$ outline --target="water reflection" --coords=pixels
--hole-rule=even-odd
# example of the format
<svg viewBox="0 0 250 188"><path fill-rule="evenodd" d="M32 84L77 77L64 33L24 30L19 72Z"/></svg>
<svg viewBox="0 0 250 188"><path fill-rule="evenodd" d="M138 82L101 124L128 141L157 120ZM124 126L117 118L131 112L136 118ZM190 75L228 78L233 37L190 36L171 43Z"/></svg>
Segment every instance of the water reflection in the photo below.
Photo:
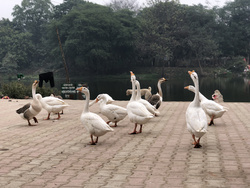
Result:
<svg viewBox="0 0 250 188"><path fill-rule="evenodd" d="M217 88L222 94L225 102L250 102L250 79L240 77L228 78L221 78L203 77L199 77L200 92L209 99L212 99L212 95ZM88 85L91 93L91 99L93 100L98 94L103 93L107 93L111 96L116 100L129 100L131 96L126 96L126 90L131 88L130 75L126 78L94 77L79 79L71 79L71 83L84 83ZM185 86L194 84L188 74L186 77L169 77L167 81L162 84L163 96L163 101L189 101L193 100L194 93L184 89ZM158 91L157 84L158 78L152 78L148 79L145 77L136 77L140 82L142 88L147 88L150 86L152 89L152 94L154 94ZM61 88L61 84L65 83L65 80L59 79L55 79L55 83L56 87L60 90ZM29 85L33 84L28 80L22 80L25 84ZM50 87L49 83L45 83L43 86Z"/></svg>
<svg viewBox="0 0 250 188"><path fill-rule="evenodd" d="M200 92L209 99L212 99L212 95L217 88L222 94L225 102L250 102L249 94L250 92L250 80L245 78L238 77L234 78L221 78L201 77L199 81L200 85ZM98 94L103 93L107 93L112 96L116 100L129 100L131 96L126 96L126 90L131 88L131 84L129 75L127 79L120 79L118 78L114 79L106 78L108 79L101 78L103 79L97 78L99 77L84 80L88 84L91 94L91 99L94 99ZM188 85L193 85L193 83L189 76L180 78L178 77L168 78L168 81L162 84L163 96L163 101L189 101L193 100L194 94L189 91L183 88ZM154 94L158 91L157 86L157 78L154 79L138 78L140 82L142 88L147 88L150 86L152 89L152 94ZM82 80L73 79L72 82L78 83L79 81L81 84Z"/></svg>

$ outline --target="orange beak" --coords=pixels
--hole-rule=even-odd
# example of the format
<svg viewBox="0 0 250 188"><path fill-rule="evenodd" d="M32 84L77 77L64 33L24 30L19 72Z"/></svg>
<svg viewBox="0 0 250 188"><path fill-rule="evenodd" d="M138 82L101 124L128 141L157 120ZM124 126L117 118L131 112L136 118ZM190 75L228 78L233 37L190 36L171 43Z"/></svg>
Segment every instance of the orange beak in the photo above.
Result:
<svg viewBox="0 0 250 188"><path fill-rule="evenodd" d="M99 100L97 97L95 101L97 103Z"/></svg>
<svg viewBox="0 0 250 188"><path fill-rule="evenodd" d="M189 86L185 86L187 87L184 87L184 89L189 89Z"/></svg>
<svg viewBox="0 0 250 188"><path fill-rule="evenodd" d="M40 81L36 80L34 82L34 86L36 86L39 82Z"/></svg>
<svg viewBox="0 0 250 188"><path fill-rule="evenodd" d="M134 76L134 74L131 70L130 72L131 76Z"/></svg>
<svg viewBox="0 0 250 188"><path fill-rule="evenodd" d="M196 72L194 70L192 71L188 71L189 75L190 75L194 72Z"/></svg>
<svg viewBox="0 0 250 188"><path fill-rule="evenodd" d="M76 88L77 91L81 91L82 89L82 87L78 88Z"/></svg>

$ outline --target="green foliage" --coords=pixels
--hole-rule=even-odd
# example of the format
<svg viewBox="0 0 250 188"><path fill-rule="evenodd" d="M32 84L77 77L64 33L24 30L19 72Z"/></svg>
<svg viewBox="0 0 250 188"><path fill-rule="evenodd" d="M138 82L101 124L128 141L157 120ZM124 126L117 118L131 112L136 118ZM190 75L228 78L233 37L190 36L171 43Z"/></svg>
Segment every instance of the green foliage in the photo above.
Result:
<svg viewBox="0 0 250 188"><path fill-rule="evenodd" d="M3 95L9 96L10 98L23 99L28 96L28 97L32 97L32 85L28 86L23 83L19 81L15 81L7 84L3 84L2 87L2 91ZM40 93L43 96L50 96L51 94L58 95L59 93L58 89L54 88L41 87L43 88L38 87L36 90L36 93Z"/></svg>
<svg viewBox="0 0 250 188"><path fill-rule="evenodd" d="M241 56L238 57L234 57L228 61L227 65L227 69L231 71L233 73L243 73L244 70L246 66L246 62L243 59L245 58Z"/></svg>
<svg viewBox="0 0 250 188"><path fill-rule="evenodd" d="M135 19L132 12L128 10L123 10L114 12L108 7L98 5L90 3L82 3L77 6L69 7L71 11L51 23L48 27L49 31L54 31L58 28L66 59L70 69L78 69L89 70L92 72L101 74L113 71L117 69L126 68L130 62L134 59L134 46L133 44L134 38L133 34L135 26ZM57 36L49 32L49 39L53 45L51 47L52 56L59 56ZM61 7L65 9L65 5ZM60 7L57 7L58 12Z"/></svg>
<svg viewBox="0 0 250 188"><path fill-rule="evenodd" d="M3 95L9 96L11 98L24 99L26 95L27 96L30 96L31 94L31 86L30 88L26 88L28 87L26 86L21 82L11 82L7 84L3 84L2 87L2 91Z"/></svg>
<svg viewBox="0 0 250 188"><path fill-rule="evenodd" d="M52 71L63 69L62 57L58 42L57 29L58 29L65 57L69 70L74 73L80 70L89 73L103 74L118 73L127 71L136 66L165 66L165 64L176 66L178 62L183 62L181 66L196 66L190 62L205 64L205 59L211 59L228 58L240 56L244 56L249 64L250 50L250 0L236 0L229 2L222 8L214 7L210 9L200 4L196 6L181 5L178 0L148 0L148 7L140 9L135 1L127 0L123 1L117 0L112 0L110 5L103 6L83 0L64 0L62 4L55 6L48 0L22 0L21 5L16 5L12 14L14 18L12 22L5 19L0 20L0 72L13 73L26 70L48 69ZM237 71L230 65L232 71Z"/></svg>
<svg viewBox="0 0 250 188"><path fill-rule="evenodd" d="M50 94L59 95L59 92L57 88L41 87L43 88L38 87L36 91L36 93L40 93L43 97L48 96L52 95Z"/></svg>

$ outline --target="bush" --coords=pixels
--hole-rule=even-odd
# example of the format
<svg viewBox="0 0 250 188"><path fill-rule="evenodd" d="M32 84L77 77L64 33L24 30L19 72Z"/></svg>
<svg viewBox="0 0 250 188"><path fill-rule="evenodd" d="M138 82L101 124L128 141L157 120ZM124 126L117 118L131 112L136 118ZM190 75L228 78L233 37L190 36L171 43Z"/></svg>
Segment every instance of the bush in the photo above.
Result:
<svg viewBox="0 0 250 188"><path fill-rule="evenodd" d="M3 84L2 87L2 91L3 95L5 95L11 98L22 99L23 99L27 96L32 96L31 85L27 86L22 83L23 82L14 81L16 82L11 82L7 84ZM40 93L43 97L46 96L50 96L53 92L53 94L58 95L59 92L58 89L54 88L53 89L51 88L42 87L42 88L37 87L36 93Z"/></svg>
<svg viewBox="0 0 250 188"><path fill-rule="evenodd" d="M38 93L42 95L43 97L48 96L52 95L50 94L58 95L59 92L57 88L53 88L52 90L52 88L42 87L43 88L38 87L36 93Z"/></svg>
<svg viewBox="0 0 250 188"><path fill-rule="evenodd" d="M3 95L5 95L11 98L17 98L22 99L26 97L24 96L29 96L31 92L31 89L24 85L23 83L19 82L15 81L17 82L11 82L7 84L3 84L2 87L2 91Z"/></svg>
<svg viewBox="0 0 250 188"><path fill-rule="evenodd" d="M233 73L243 73L246 66L246 62L243 59L245 58L241 56L237 57L234 57L230 60L228 61L226 65L227 65L227 69L231 71Z"/></svg>

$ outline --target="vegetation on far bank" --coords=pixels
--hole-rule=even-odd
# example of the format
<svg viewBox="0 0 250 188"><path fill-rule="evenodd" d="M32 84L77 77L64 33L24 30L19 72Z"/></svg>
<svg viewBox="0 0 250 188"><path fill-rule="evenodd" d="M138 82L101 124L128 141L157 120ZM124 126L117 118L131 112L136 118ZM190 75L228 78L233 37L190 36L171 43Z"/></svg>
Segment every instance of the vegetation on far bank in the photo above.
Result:
<svg viewBox="0 0 250 188"><path fill-rule="evenodd" d="M103 6L95 4L82 0L65 0L62 4L54 6L50 0L23 0L20 6L16 5L13 10L13 20L4 19L0 20L0 73L15 74L21 72L27 74L37 74L49 71L63 73L65 63L71 75L76 75L81 73L102 74L120 74L130 70L134 67L145 68L160 67L194 67L199 66L202 75L204 67L222 67L231 72L243 72L245 66L249 64L250 44L250 0L236 0L229 2L223 7L215 7L209 8L200 4L192 6L180 4L178 0L150 0L147 6L142 7L136 6L136 1L127 0L121 1L112 0L111 4Z"/></svg>

